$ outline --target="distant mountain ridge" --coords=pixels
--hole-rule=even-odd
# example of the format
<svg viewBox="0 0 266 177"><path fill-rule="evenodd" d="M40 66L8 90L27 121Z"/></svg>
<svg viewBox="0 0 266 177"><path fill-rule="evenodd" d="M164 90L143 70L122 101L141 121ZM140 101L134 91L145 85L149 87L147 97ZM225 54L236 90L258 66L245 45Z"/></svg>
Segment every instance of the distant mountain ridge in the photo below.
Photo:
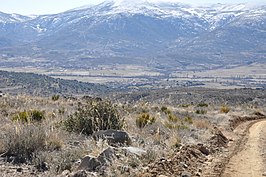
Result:
<svg viewBox="0 0 266 177"><path fill-rule="evenodd" d="M242 64L256 62L265 62L266 57L266 5L250 7L244 4L217 4L201 7L195 7L190 5L178 3L153 3L146 1L107 1L94 6L86 6L74 9L58 14L29 17L11 14L0 13L0 57L0 63L5 66L13 64L2 58L17 57L28 57L46 59L42 62L29 64L45 67L56 66L76 68L82 68L90 66L117 64L144 64L156 68L180 67L185 69L194 68L209 68L235 64Z"/></svg>

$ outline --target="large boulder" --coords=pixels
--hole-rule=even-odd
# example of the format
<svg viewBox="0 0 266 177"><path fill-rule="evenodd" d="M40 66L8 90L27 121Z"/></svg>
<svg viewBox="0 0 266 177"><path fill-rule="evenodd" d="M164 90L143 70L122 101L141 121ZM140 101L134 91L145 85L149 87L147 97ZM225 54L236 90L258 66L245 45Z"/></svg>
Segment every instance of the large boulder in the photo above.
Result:
<svg viewBox="0 0 266 177"><path fill-rule="evenodd" d="M129 145L131 144L131 140L127 132L116 130L111 129L109 130L104 130L98 131L94 133L93 132L92 138L93 136L94 140L99 141L100 139L105 140L106 140L108 144L113 146L124 145Z"/></svg>

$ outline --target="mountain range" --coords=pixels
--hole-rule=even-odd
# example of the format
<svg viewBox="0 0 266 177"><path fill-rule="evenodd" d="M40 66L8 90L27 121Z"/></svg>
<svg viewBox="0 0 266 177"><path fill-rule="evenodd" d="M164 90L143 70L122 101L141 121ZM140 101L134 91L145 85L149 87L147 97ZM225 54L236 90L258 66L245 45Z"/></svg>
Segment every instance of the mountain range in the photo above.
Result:
<svg viewBox="0 0 266 177"><path fill-rule="evenodd" d="M58 14L34 16L26 16L15 14L0 13L0 65L8 67L25 66L79 68L88 68L101 65L128 64L148 66L157 69L167 70L172 69L199 70L250 64L255 62L262 63L266 61L266 5L254 6L243 4L215 4L207 6L195 6L179 3L152 3L148 1L139 1L133 2L128 0L116 1L110 0L97 5L91 5L69 10Z"/></svg>

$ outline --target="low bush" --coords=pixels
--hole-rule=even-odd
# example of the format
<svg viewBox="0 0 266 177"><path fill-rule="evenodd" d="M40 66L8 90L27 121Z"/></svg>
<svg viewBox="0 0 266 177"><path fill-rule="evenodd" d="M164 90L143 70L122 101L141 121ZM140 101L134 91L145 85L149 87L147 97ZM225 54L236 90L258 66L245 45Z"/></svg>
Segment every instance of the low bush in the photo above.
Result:
<svg viewBox="0 0 266 177"><path fill-rule="evenodd" d="M179 105L179 107L185 108L189 108L187 107L191 106L191 104L183 104Z"/></svg>
<svg viewBox="0 0 266 177"><path fill-rule="evenodd" d="M188 116L186 117L185 118L185 122L189 123L190 124L194 123L193 122L192 118Z"/></svg>
<svg viewBox="0 0 266 177"><path fill-rule="evenodd" d="M91 135L93 132L101 130L114 129L118 130L122 128L124 123L124 121L120 116L115 106L110 103L111 102L98 100L97 101L93 100L89 100L84 104L79 103L78 107L75 113L69 116L65 122L64 120L64 127L65 127L67 131L85 134L86 135Z"/></svg>
<svg viewBox="0 0 266 177"><path fill-rule="evenodd" d="M138 128L142 128L146 126L147 125L154 123L156 119L154 119L156 118L149 115L151 114L146 113L142 113L144 114L139 115L136 120L136 124Z"/></svg>
<svg viewBox="0 0 266 177"><path fill-rule="evenodd" d="M46 134L43 128L39 126L29 125L20 125L20 127L18 127L18 126L6 133L5 138L3 142L3 150L5 151L5 155L8 157L14 157L15 162L20 163L24 163L30 161L31 161L35 152L43 150L46 148Z"/></svg>
<svg viewBox="0 0 266 177"><path fill-rule="evenodd" d="M207 107L210 106L206 103L200 103L196 106L199 107Z"/></svg>
<svg viewBox="0 0 266 177"><path fill-rule="evenodd" d="M60 96L58 95L53 95L52 98L53 101L55 101L59 100Z"/></svg>
<svg viewBox="0 0 266 177"><path fill-rule="evenodd" d="M227 114L230 110L230 108L228 106L224 105L220 108L220 112L223 113Z"/></svg>
<svg viewBox="0 0 266 177"><path fill-rule="evenodd" d="M175 115L171 113L167 115L169 116L167 117L169 121L174 122L178 122L180 119Z"/></svg>
<svg viewBox="0 0 266 177"><path fill-rule="evenodd" d="M206 114L207 112L207 110L196 110L195 113L198 114Z"/></svg>
<svg viewBox="0 0 266 177"><path fill-rule="evenodd" d="M67 170L72 171L74 162L75 162L82 158L86 153L85 149L83 148L76 148L72 149L68 149L63 151L52 151L54 152L41 151L37 153L36 154L33 160L33 163L38 170L41 171L45 171L44 166L45 168L44 164L48 164L49 166L49 171L53 173L54 174L60 174L63 172L61 171Z"/></svg>
<svg viewBox="0 0 266 177"><path fill-rule="evenodd" d="M162 106L161 109L162 112L167 113L168 108L164 106Z"/></svg>
<svg viewBox="0 0 266 177"><path fill-rule="evenodd" d="M16 115L12 117L12 120L15 121L20 121L24 123L36 122L41 121L45 119L45 113L46 112L37 110L33 110L31 111L25 111L17 113Z"/></svg>

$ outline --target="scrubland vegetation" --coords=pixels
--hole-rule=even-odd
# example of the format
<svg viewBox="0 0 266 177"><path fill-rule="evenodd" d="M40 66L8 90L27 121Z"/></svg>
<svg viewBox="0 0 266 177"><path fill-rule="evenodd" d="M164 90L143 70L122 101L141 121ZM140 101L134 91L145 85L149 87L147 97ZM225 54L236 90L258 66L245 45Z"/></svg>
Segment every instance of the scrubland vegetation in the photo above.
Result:
<svg viewBox="0 0 266 177"><path fill-rule="evenodd" d="M217 127L230 130L229 120L236 116L243 116L249 114L253 115L264 114L266 110L262 107L265 103L265 99L256 99L256 103L251 101L244 104L236 104L239 100L229 105L231 103L213 102L211 98L208 103L200 100L190 100L190 103L172 100L158 101L158 99L150 100L148 96L146 100L142 98L137 101L125 102L119 96L106 98L80 97L65 97L56 95L48 97L35 97L23 95L12 96L8 94L0 98L0 144L1 164L10 164L6 168L13 166L23 169L23 173L32 176L38 175L49 176L63 175L69 176L73 173L77 173L81 162L84 156L89 155L97 157L107 148L113 146L104 140L100 141L96 140L91 136L100 130L120 130L128 133L131 140L129 144L125 145L119 145L113 147L116 152L116 158L109 164L96 169L87 171L86 173L94 173L100 176L138 176L142 174L152 175L154 169L149 166L153 164L155 169L158 159L175 157L178 152L190 147L192 145L202 144L208 148L210 140L215 134ZM194 171L189 168L177 167L181 171L172 174L180 174L185 171L194 174ZM133 152L130 151L126 153L123 151L129 146L137 149ZM197 164L197 168L203 168L203 164L198 165L196 160L193 164ZM14 171L13 175L20 174L18 171ZM6 170L1 169L4 175ZM26 171L24 166L29 166ZM219 152L214 150L214 154Z"/></svg>

